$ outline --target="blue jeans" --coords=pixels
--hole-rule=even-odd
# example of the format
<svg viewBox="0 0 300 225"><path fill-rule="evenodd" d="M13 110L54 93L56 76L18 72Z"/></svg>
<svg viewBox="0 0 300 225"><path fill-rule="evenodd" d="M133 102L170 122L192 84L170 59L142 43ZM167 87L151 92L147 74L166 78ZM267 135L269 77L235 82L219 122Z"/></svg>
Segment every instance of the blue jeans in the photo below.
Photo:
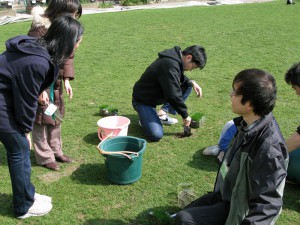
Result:
<svg viewBox="0 0 300 225"><path fill-rule="evenodd" d="M136 102L135 100L132 100L132 103L133 107L137 112L139 116L141 125L149 141L153 141L156 142L160 140L163 136L164 130L156 111L156 108L151 106ZM176 114L176 112L172 106L168 103L167 103L162 106L163 110L174 115ZM183 96L183 97L184 102L190 94L192 90L192 87L188 87L186 88L182 88Z"/></svg>
<svg viewBox="0 0 300 225"><path fill-rule="evenodd" d="M176 115L177 112L176 111L169 103L166 103L160 108L164 111L173 115ZM182 91L182 97L185 102L186 100L190 94L192 90L192 87L181 87Z"/></svg>
<svg viewBox="0 0 300 225"><path fill-rule="evenodd" d="M298 184L300 184L300 148L299 148L289 153L289 163L287 173L287 179L288 179Z"/></svg>
<svg viewBox="0 0 300 225"><path fill-rule="evenodd" d="M16 216L21 216L27 213L29 209L33 204L34 200L35 189L30 180L31 172L30 152L29 145L28 141L24 133L6 133L0 132L0 140L6 148L7 156L7 161L12 185L13 197L13 205Z"/></svg>

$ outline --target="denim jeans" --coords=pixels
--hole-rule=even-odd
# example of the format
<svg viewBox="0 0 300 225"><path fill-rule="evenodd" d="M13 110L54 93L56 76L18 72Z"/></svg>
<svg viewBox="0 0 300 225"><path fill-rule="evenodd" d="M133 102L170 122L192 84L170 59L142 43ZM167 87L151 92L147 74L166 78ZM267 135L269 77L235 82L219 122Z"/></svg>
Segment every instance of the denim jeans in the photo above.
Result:
<svg viewBox="0 0 300 225"><path fill-rule="evenodd" d="M168 103L166 103L160 108L164 111L173 115L176 115L177 113L175 109ZM192 87L181 87L182 91L182 97L185 102L186 100L190 94L192 90Z"/></svg>
<svg viewBox="0 0 300 225"><path fill-rule="evenodd" d="M287 173L287 179L294 182L298 184L300 184L300 152L300 148L298 148L289 153L289 163Z"/></svg>
<svg viewBox="0 0 300 225"><path fill-rule="evenodd" d="M27 213L29 209L33 204L34 200L35 189L30 180L31 172L30 152L29 145L28 141L24 133L6 133L0 132L0 140L6 148L7 156L7 161L12 185L13 197L13 205L16 216L21 216Z"/></svg>
<svg viewBox="0 0 300 225"><path fill-rule="evenodd" d="M132 100L132 103L133 107L137 112L138 113L141 125L149 141L159 141L163 136L163 127L159 118L156 111L156 108L151 106L136 102L135 100ZM172 106L168 103L167 103L162 106L163 110L174 115L176 114L176 112ZM188 87L186 88L182 88L182 92L183 100L185 101L190 94L192 90L192 87Z"/></svg>

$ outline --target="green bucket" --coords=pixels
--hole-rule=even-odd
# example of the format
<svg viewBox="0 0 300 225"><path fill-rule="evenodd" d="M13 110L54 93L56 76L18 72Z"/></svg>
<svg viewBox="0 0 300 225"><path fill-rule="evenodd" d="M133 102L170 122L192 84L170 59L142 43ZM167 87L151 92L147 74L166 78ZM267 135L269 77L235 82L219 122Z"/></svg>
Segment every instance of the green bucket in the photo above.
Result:
<svg viewBox="0 0 300 225"><path fill-rule="evenodd" d="M117 136L111 139L107 139L99 144L98 147L99 151L105 158L106 175L109 180L114 183L119 184L129 184L134 182L140 179L142 175L142 160L143 154L146 148L146 140L138 138L129 136Z"/></svg>

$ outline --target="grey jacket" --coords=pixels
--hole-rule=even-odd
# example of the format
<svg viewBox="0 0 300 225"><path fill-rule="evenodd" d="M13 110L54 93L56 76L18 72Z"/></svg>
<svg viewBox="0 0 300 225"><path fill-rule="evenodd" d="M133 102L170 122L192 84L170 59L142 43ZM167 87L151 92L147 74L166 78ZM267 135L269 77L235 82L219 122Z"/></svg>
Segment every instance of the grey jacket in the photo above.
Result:
<svg viewBox="0 0 300 225"><path fill-rule="evenodd" d="M219 170L215 186L215 192L220 192L223 200L230 203L230 211L225 225L246 224L258 224L263 225L270 224L274 224L281 211L283 202L282 200L288 162L288 154L286 145L277 123L271 112L259 121L255 126L248 130L245 129L242 117L235 118L234 121L239 130L225 155Z"/></svg>

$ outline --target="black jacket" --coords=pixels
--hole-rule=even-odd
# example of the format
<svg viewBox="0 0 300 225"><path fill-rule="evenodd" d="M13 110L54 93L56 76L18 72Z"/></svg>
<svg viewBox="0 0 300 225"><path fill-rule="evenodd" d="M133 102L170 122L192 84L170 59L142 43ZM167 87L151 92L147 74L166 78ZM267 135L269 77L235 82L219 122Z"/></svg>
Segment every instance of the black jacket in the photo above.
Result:
<svg viewBox="0 0 300 225"><path fill-rule="evenodd" d="M0 132L13 133L19 131L26 133L30 132L32 129L38 103L37 101L39 94L55 80L58 73L58 69L53 64L50 56L47 50L35 42L35 39L27 36L20 36L18 37L12 38L6 42L6 51L0 55Z"/></svg>
<svg viewBox="0 0 300 225"><path fill-rule="evenodd" d="M169 49L162 52L158 53L159 58L156 59L146 70L142 75L140 79L136 82L133 88L133 92L132 97L136 102L155 107L159 105L163 104L167 102L184 118L188 117L187 106L186 106L182 97L182 93L181 86L189 86L189 79L184 75L184 71L180 47L176 46L173 48Z"/></svg>
<svg viewBox="0 0 300 225"><path fill-rule="evenodd" d="M215 188L215 192L220 192L224 202L230 202L230 212L225 225L246 224L253 224L268 225L274 223L279 215L283 204L282 200L288 162L288 155L286 145L277 123L271 113L260 120L254 127L249 130L243 130L242 116L233 120L238 128L238 132L230 147L226 152L222 163L220 167Z"/></svg>

